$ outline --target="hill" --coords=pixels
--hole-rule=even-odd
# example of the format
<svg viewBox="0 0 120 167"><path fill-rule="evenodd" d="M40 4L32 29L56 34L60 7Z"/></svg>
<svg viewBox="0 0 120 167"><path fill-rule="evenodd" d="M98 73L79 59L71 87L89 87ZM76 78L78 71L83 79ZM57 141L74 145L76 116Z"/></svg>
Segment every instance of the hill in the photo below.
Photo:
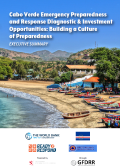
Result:
<svg viewBox="0 0 120 167"><path fill-rule="evenodd" d="M82 50L76 53L70 55L69 59L73 59L80 60L80 59L85 60L89 60L90 59L89 56L92 52L93 54L94 49L84 49L86 50Z"/></svg>
<svg viewBox="0 0 120 167"><path fill-rule="evenodd" d="M67 58L73 53L71 53L64 51L59 50L52 53L47 50L43 50L41 51L33 52L32 54L39 56L44 60L47 61L56 61L65 60L63 61L67 60Z"/></svg>
<svg viewBox="0 0 120 167"><path fill-rule="evenodd" d="M1 48L0 49L0 56L5 57L7 57L13 60L20 60L31 61L38 62L42 61L41 57L36 55L26 53L13 51Z"/></svg>

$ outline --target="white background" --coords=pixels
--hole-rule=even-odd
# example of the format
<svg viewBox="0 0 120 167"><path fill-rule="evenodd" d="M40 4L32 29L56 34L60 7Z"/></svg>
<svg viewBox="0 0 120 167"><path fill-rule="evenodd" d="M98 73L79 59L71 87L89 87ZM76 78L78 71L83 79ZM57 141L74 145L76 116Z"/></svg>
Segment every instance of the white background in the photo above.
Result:
<svg viewBox="0 0 120 167"><path fill-rule="evenodd" d="M23 129L0 129L0 166L3 167L28 167L32 166L39 167L46 167L50 166L54 167L59 167L63 166L68 167L72 167L71 162L73 160L78 161L80 156L81 157L87 157L88 160L95 160L95 166L98 167L108 167L106 166L112 167L114 166L119 167L120 165L119 161L120 157L120 153L119 155L120 149L120 133L119 129L116 128L112 129L82 129L65 129L67 128L61 129L41 129L35 128L37 129L31 129L25 128ZM97 152L88 152L84 153L80 152L69 152L69 144L89 144L87 145L97 144ZM56 148L56 152L28 152L28 145L30 144L54 144ZM32 134L60 134L60 137L56 137L53 139L36 139L26 140L25 135L28 131ZM76 131L79 132L83 131L84 132L89 132L90 130L90 141L76 141L75 136L76 138ZM48 157L48 159L37 159L37 157ZM33 161L33 165L29 165L29 161ZM39 163L43 163L41 164L36 164L36 160ZM78 165L79 164L74 165L77 167Z"/></svg>

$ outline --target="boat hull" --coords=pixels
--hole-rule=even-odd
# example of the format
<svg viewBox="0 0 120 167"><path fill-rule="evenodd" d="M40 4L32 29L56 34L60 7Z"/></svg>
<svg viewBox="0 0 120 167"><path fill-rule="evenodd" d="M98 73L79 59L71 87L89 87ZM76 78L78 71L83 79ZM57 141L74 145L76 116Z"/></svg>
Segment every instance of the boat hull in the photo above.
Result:
<svg viewBox="0 0 120 167"><path fill-rule="evenodd" d="M59 93L67 93L67 91L59 91Z"/></svg>
<svg viewBox="0 0 120 167"><path fill-rule="evenodd" d="M71 113L62 114L62 115L64 118L65 119L71 119L78 118L85 117L91 114L90 113L89 111L87 111L83 112Z"/></svg>
<svg viewBox="0 0 120 167"><path fill-rule="evenodd" d="M117 101L112 101L114 102L91 102L91 104L92 106L97 105L109 105L115 103Z"/></svg>
<svg viewBox="0 0 120 167"><path fill-rule="evenodd" d="M119 110L120 110L120 109L104 109L100 108L102 109L99 108L100 111L109 112L115 112Z"/></svg>
<svg viewBox="0 0 120 167"><path fill-rule="evenodd" d="M65 95L76 95L78 93L65 93Z"/></svg>
<svg viewBox="0 0 120 167"><path fill-rule="evenodd" d="M91 98L96 96L97 95L92 95L84 96L86 95L82 95L78 97L81 98Z"/></svg>
<svg viewBox="0 0 120 167"><path fill-rule="evenodd" d="M117 96L109 96L109 98L120 98L120 95L115 95Z"/></svg>

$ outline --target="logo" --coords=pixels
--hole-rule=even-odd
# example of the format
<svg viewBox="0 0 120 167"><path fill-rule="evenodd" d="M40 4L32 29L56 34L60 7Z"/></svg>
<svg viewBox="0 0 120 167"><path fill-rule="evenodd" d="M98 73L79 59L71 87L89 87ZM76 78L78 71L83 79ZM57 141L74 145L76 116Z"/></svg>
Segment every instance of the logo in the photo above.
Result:
<svg viewBox="0 0 120 167"><path fill-rule="evenodd" d="M29 161L29 165L33 165L33 161Z"/></svg>
<svg viewBox="0 0 120 167"><path fill-rule="evenodd" d="M29 144L28 147L28 152L56 152L56 149L54 144Z"/></svg>
<svg viewBox="0 0 120 167"><path fill-rule="evenodd" d="M72 160L71 163L72 166L75 166L76 165L76 161L74 160Z"/></svg>
<svg viewBox="0 0 120 167"><path fill-rule="evenodd" d="M87 158L85 157L80 157L79 160L76 161L74 160L71 161L71 165L73 166L77 165L78 166L95 166L95 160L87 160Z"/></svg>
<svg viewBox="0 0 120 167"><path fill-rule="evenodd" d="M94 166L95 164L95 160L78 160L78 165L85 166L85 165L90 166L94 165L92 166Z"/></svg>
<svg viewBox="0 0 120 167"><path fill-rule="evenodd" d="M90 132L76 132L76 140L90 140Z"/></svg>
<svg viewBox="0 0 120 167"><path fill-rule="evenodd" d="M25 136L26 139L29 140L33 138L34 139L54 139L56 137L60 137L60 135L58 134L33 134L33 135L30 133L26 133Z"/></svg>
<svg viewBox="0 0 120 167"><path fill-rule="evenodd" d="M30 134L29 132L25 134L25 138L28 140L32 139L32 137L31 132Z"/></svg>
<svg viewBox="0 0 120 167"><path fill-rule="evenodd" d="M69 152L97 152L97 145L69 145Z"/></svg>
<svg viewBox="0 0 120 167"><path fill-rule="evenodd" d="M71 145L70 148L71 151L73 151L77 148L73 145Z"/></svg>

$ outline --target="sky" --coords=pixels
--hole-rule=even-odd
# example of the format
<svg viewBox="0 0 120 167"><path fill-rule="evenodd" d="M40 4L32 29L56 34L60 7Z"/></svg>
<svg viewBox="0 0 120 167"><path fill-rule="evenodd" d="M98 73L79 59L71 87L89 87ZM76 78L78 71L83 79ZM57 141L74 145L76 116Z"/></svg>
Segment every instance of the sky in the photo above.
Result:
<svg viewBox="0 0 120 167"><path fill-rule="evenodd" d="M0 2L0 8L1 6L0 15L0 48L3 48L20 52L31 53L36 52L34 51L48 50L52 52L59 50L75 53L82 50L91 48L95 48L95 41L96 43L96 47L119 48L120 48L120 9L120 4L119 0L103 0L99 1L95 0L84 0L86 1L78 0L62 0L58 1L54 0L43 0L45 1L37 0L22 0L18 1L14 0L5 0ZM113 24L111 25L62 25L59 27L77 27L75 28L82 27L97 27L99 31L95 32L78 32L80 31L70 33L66 32L20 32L21 35L35 35L41 34L51 35L54 37L51 39L10 39L9 36L15 33L9 31L9 27L15 27L13 28L22 27L48 27L48 25L36 25L32 26L26 25L10 25L9 22L11 19L14 20L22 19L31 20L43 20L50 19L57 20L54 18L24 18L26 17L20 18L11 18L9 15L10 12L17 12L21 13L28 12L32 13L36 12L39 13L43 12L50 13L69 13L73 12L78 13L94 13L92 12L101 13L107 13L108 16L105 18L82 18L88 20L97 20L95 19L104 20L113 20ZM9 46L9 42L49 42L48 46L40 47L41 46L33 47L19 47ZM68 20L65 18L59 18L59 20ZM58 25L49 25L56 28ZM73 17L68 19L81 19Z"/></svg>

